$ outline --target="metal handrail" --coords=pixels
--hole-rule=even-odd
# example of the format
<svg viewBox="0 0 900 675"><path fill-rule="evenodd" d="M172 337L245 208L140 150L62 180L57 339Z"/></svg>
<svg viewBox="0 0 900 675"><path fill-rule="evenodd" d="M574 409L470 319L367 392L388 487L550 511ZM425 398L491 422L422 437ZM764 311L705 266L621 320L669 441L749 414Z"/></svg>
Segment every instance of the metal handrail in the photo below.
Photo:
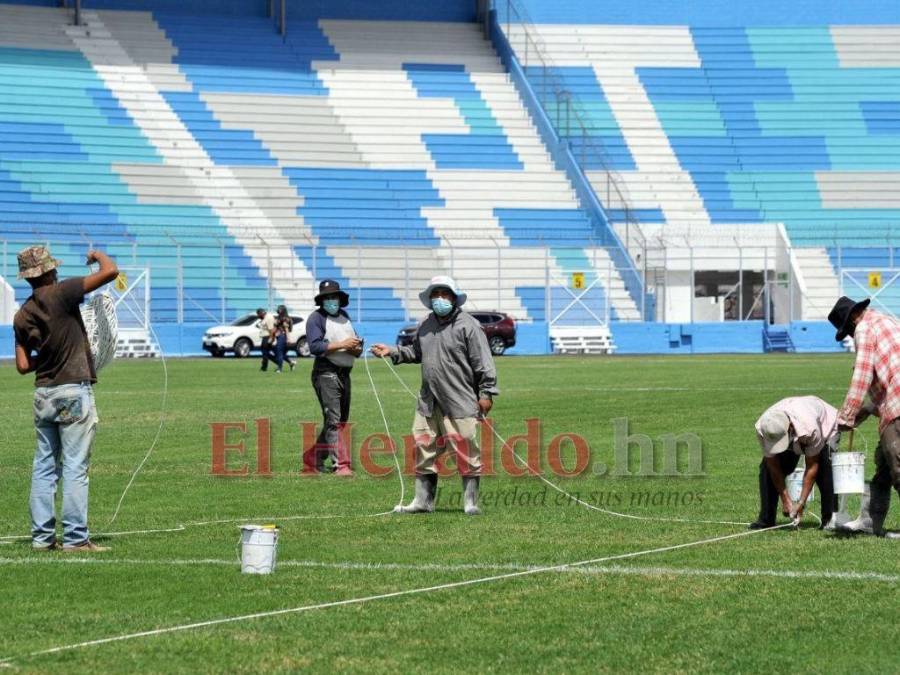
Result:
<svg viewBox="0 0 900 675"><path fill-rule="evenodd" d="M621 179L607 162L608 153L595 143L595 139L590 133L578 105L573 105L573 93L565 85L556 72L558 68L537 39L533 37L531 28L534 24L524 7L514 0L506 0L507 11L506 18L506 34L510 44L514 46L514 42L511 32L511 16L515 14L525 42L524 54L518 54L527 75L531 67L529 62L533 54L542 67L541 88L535 87L536 91L540 92L538 97L549 118L554 119L547 109L547 89L548 81L553 90L556 102L556 130L562 141L572 137L571 123L573 118L581 134L580 159L579 164L583 171L587 171L588 148L591 152L590 159L598 161L607 178L607 188L612 187L617 201L621 206L626 227L626 249L631 251L631 237L636 236L636 248L640 250L646 247L647 241L638 221L633 214L629 202L620 184ZM560 118L561 102L565 102L566 118L566 126L564 131ZM608 190L605 209L611 204ZM578 153L573 153L578 162Z"/></svg>

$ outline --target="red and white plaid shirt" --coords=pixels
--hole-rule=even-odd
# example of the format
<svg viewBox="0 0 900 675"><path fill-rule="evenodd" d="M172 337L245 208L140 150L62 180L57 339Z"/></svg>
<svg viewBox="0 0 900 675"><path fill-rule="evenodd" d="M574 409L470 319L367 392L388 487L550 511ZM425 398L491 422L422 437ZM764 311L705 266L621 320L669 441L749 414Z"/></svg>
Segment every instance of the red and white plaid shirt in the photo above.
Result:
<svg viewBox="0 0 900 675"><path fill-rule="evenodd" d="M853 427L867 393L877 408L880 419L879 432L892 421L900 416L900 322L887 315L868 309L857 324L854 335L857 354L851 383L838 419L840 425Z"/></svg>

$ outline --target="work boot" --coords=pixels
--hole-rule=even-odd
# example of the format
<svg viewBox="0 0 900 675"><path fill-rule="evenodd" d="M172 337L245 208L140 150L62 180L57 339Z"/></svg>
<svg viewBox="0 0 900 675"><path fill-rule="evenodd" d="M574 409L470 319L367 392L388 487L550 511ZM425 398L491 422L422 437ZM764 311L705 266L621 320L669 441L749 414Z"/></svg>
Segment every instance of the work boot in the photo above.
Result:
<svg viewBox="0 0 900 675"><path fill-rule="evenodd" d="M340 428L338 440L333 457L333 462L334 472L336 476L353 476L353 472L351 466L351 454L349 446L345 442L343 430L345 426L343 423Z"/></svg>
<svg viewBox="0 0 900 675"><path fill-rule="evenodd" d="M826 522L823 517L822 529L828 531L834 531L842 528L850 521L850 517L847 511L848 503L848 495L839 495L839 507L837 511L833 513L832 517Z"/></svg>
<svg viewBox="0 0 900 675"><path fill-rule="evenodd" d="M73 545L64 545L61 551L68 553L95 553L106 552L110 550L109 547L100 546L89 540Z"/></svg>
<svg viewBox="0 0 900 675"><path fill-rule="evenodd" d="M480 477L476 476L464 476L462 479L463 486L464 508L465 515L480 515L481 512L478 506L478 497Z"/></svg>
<svg viewBox="0 0 900 675"><path fill-rule="evenodd" d="M435 506L435 498L438 478L436 474L417 474L415 480L415 498L407 505L398 505L394 508L394 512L407 514L412 513L433 513Z"/></svg>
<svg viewBox="0 0 900 675"><path fill-rule="evenodd" d="M749 524L748 529L753 530L768 529L766 528L774 527L775 523L774 522L770 523L766 522L761 519L757 519L757 520Z"/></svg>
<svg viewBox="0 0 900 675"><path fill-rule="evenodd" d="M853 533L868 534L873 534L873 525L870 513L870 506L871 492L870 483L866 482L863 495L861 497L861 509L859 517L843 524L838 524L837 527L840 531ZM842 502L844 498L842 495Z"/></svg>

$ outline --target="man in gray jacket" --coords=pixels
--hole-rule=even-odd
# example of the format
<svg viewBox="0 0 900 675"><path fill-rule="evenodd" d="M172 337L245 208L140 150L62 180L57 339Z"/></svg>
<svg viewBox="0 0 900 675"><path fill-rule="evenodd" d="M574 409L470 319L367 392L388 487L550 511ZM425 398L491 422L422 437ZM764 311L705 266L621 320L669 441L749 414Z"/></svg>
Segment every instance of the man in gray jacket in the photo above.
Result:
<svg viewBox="0 0 900 675"><path fill-rule="evenodd" d="M432 311L419 326L412 345L390 347L384 344L373 345L371 352L378 357L390 357L395 364L421 363L422 381L413 428L416 445L416 493L412 503L394 509L401 513L433 513L438 477L435 468L436 458L449 448L454 451L459 471L463 482L464 510L467 515L479 515L478 494L482 466L478 434L478 421L491 411L493 396L498 395L496 370L486 337L478 321L460 308L466 301L466 294L459 291L453 279L447 276L436 276L419 296L422 303Z"/></svg>

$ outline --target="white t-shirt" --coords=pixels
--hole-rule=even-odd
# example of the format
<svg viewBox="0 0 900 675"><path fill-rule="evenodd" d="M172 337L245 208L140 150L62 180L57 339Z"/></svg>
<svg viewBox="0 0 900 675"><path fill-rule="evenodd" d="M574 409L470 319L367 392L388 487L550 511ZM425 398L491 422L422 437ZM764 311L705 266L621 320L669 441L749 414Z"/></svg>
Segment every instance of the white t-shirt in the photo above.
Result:
<svg viewBox="0 0 900 675"><path fill-rule="evenodd" d="M350 320L345 315L331 316L326 317L324 340L329 343L339 342L347 338L357 336ZM326 354L326 358L336 365L342 367L353 367L356 357L352 354L343 349Z"/></svg>

